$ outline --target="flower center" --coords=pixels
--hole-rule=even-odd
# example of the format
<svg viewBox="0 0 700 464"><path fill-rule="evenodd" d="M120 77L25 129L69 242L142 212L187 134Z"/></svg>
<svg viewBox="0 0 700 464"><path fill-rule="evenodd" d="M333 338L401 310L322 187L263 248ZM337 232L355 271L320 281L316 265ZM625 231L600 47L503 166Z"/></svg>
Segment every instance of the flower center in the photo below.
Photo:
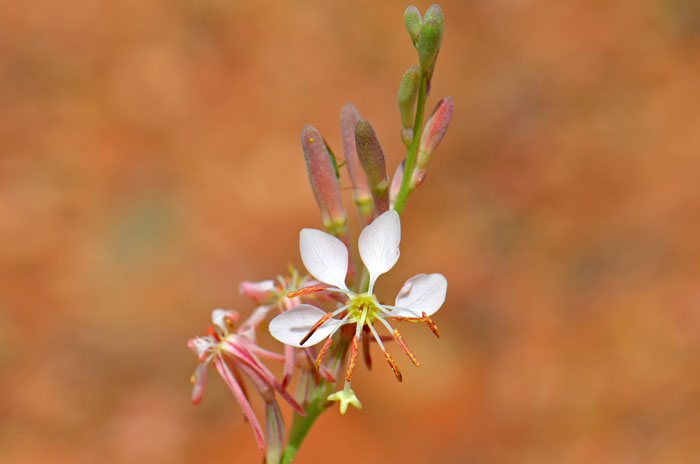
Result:
<svg viewBox="0 0 700 464"><path fill-rule="evenodd" d="M374 295L365 293L366 294L355 294L350 297L350 306L348 311L350 318L353 322L369 324L380 318L380 310L379 303Z"/></svg>

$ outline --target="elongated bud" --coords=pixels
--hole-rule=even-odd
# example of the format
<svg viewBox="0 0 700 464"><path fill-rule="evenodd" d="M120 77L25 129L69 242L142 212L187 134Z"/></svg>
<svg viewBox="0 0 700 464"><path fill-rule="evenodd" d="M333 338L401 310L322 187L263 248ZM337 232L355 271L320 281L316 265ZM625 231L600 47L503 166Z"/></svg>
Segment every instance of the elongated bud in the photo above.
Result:
<svg viewBox="0 0 700 464"><path fill-rule="evenodd" d="M374 218L388 210L389 206L388 189L389 185L388 176L386 171L385 158L383 150L379 142L374 129L367 119L360 119L357 124L355 131L356 144L358 156L367 178L374 202Z"/></svg>
<svg viewBox="0 0 700 464"><path fill-rule="evenodd" d="M399 89L398 96L398 103L403 125L402 138L405 144L408 145L411 143L413 134L412 130L414 122L414 107L420 84L420 69L416 66L411 66L406 71L403 76Z"/></svg>
<svg viewBox="0 0 700 464"><path fill-rule="evenodd" d="M453 111L453 102L452 97L446 97L439 101L433 113L426 123L421 136L416 162L416 169L411 181L411 186L417 186L422 180L425 175L425 170L433 151L441 141L447 129L451 119Z"/></svg>
<svg viewBox="0 0 700 464"><path fill-rule="evenodd" d="M266 463L279 463L284 449L285 426L281 412L277 402L274 400L266 403L266 442L267 446L266 453Z"/></svg>
<svg viewBox="0 0 700 464"><path fill-rule="evenodd" d="M321 212L324 225L329 232L335 235L342 233L346 227L346 214L342 203L339 184L334 164L326 146L325 142L319 131L311 125L305 125L302 130L301 141L307 166L310 183Z"/></svg>
<svg viewBox="0 0 700 464"><path fill-rule="evenodd" d="M340 124L344 154L347 167L353 187L353 198L359 210L363 225L370 224L372 217L372 196L366 176L357 155L355 135L355 129L360 116L355 106L350 103L346 103L341 110L340 117Z"/></svg>
<svg viewBox="0 0 700 464"><path fill-rule="evenodd" d="M429 78L432 76L436 59L438 55L442 39L442 28L436 19L430 19L423 22L417 47L420 65L423 75Z"/></svg>
<svg viewBox="0 0 700 464"><path fill-rule="evenodd" d="M409 34L415 47L417 45L419 37L422 24L421 16L419 10L414 6L408 6L404 13L405 23Z"/></svg>

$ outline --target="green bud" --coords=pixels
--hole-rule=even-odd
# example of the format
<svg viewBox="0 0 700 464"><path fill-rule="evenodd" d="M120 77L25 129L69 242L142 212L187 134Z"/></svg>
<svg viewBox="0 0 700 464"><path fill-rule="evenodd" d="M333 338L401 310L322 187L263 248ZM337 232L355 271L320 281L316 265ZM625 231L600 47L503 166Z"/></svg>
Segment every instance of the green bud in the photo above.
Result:
<svg viewBox="0 0 700 464"><path fill-rule="evenodd" d="M407 29L415 48L417 44L419 39L420 31L422 24L421 16L419 10L414 6L408 6L404 12L404 16Z"/></svg>
<svg viewBox="0 0 700 464"><path fill-rule="evenodd" d="M417 46L419 57L420 66L424 76L431 77L433 72L435 63L440 47L442 39L442 29L439 23L435 18L425 21L421 29L419 40Z"/></svg>
<svg viewBox="0 0 700 464"><path fill-rule="evenodd" d="M398 103L404 129L410 129L413 127L414 119L414 108L416 99L420 84L420 69L415 65L408 68L404 74L399 88L398 97Z"/></svg>
<svg viewBox="0 0 700 464"><path fill-rule="evenodd" d="M374 216L376 217L389 209L389 198L388 193L389 181L387 173L384 152L379 142L374 129L367 119L360 119L357 124L355 131L356 145L358 157L366 175L370 188L374 202Z"/></svg>
<svg viewBox="0 0 700 464"><path fill-rule="evenodd" d="M441 8L438 4L434 4L429 7L424 16L424 21L429 21L427 20L433 19L437 21L440 27L441 33L444 29L444 16Z"/></svg>

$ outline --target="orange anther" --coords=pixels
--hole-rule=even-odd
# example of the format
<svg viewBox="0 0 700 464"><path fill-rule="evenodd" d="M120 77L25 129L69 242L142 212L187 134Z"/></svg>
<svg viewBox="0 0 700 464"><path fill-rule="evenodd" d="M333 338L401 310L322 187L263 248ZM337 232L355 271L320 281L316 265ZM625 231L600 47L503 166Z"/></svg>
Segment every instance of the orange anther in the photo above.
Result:
<svg viewBox="0 0 700 464"><path fill-rule="evenodd" d="M358 336L354 336L352 340L351 349L351 354L347 369L346 376L346 381L350 382L353 374L359 349L359 340Z"/></svg>
<svg viewBox="0 0 700 464"><path fill-rule="evenodd" d="M384 351L384 354L389 364L394 372L397 381L402 382L402 376L397 364L396 363L391 356L387 351Z"/></svg>
<svg viewBox="0 0 700 464"><path fill-rule="evenodd" d="M440 334L439 330L433 321L427 316L425 312L422 313L423 317L432 331L436 336L438 338L440 338Z"/></svg>
<svg viewBox="0 0 700 464"><path fill-rule="evenodd" d="M326 353L330 347L332 343L333 339L332 338L328 338L322 347L316 358L315 363L317 369L320 369L321 362Z"/></svg>
<svg viewBox="0 0 700 464"><path fill-rule="evenodd" d="M312 327L309 331L302 339L300 342L300 345L303 345L315 332L321 325L327 321L332 317L332 313L327 313L317 321Z"/></svg>
<svg viewBox="0 0 700 464"><path fill-rule="evenodd" d="M311 286L302 288L291 292L287 293L287 298L293 298L299 296L317 292L322 291L326 289L326 287L320 285Z"/></svg>
<svg viewBox="0 0 700 464"><path fill-rule="evenodd" d="M394 337L397 342L401 347L405 354L409 357L416 367L420 366L420 362L416 359L414 355L408 347L398 331L398 330L394 329L393 333Z"/></svg>

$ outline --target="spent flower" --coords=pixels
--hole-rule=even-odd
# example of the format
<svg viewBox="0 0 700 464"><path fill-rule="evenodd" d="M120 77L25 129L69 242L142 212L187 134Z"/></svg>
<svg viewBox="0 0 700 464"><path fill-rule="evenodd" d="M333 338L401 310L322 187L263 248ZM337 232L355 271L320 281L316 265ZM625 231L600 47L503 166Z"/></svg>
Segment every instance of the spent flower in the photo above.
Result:
<svg viewBox="0 0 700 464"><path fill-rule="evenodd" d="M191 379L193 383L192 400L195 404L201 401L206 383L208 366L213 365L235 397L252 427L259 447L265 449L265 435L248 399L248 395L242 380L244 375L248 377L266 404L267 428L268 432L274 429L274 436L267 436L276 442L280 435L284 437L284 426L276 399L274 391L278 392L299 414L304 415L304 410L275 378L271 371L261 362L258 356L282 362L283 356L258 346L250 335L266 315L268 308L261 306L234 332L234 326L240 315L233 310L215 309L212 313L212 325L207 328L208 335L194 337L188 341L188 345L196 354L199 362L195 372ZM270 419L275 419L276 423L270 423Z"/></svg>

